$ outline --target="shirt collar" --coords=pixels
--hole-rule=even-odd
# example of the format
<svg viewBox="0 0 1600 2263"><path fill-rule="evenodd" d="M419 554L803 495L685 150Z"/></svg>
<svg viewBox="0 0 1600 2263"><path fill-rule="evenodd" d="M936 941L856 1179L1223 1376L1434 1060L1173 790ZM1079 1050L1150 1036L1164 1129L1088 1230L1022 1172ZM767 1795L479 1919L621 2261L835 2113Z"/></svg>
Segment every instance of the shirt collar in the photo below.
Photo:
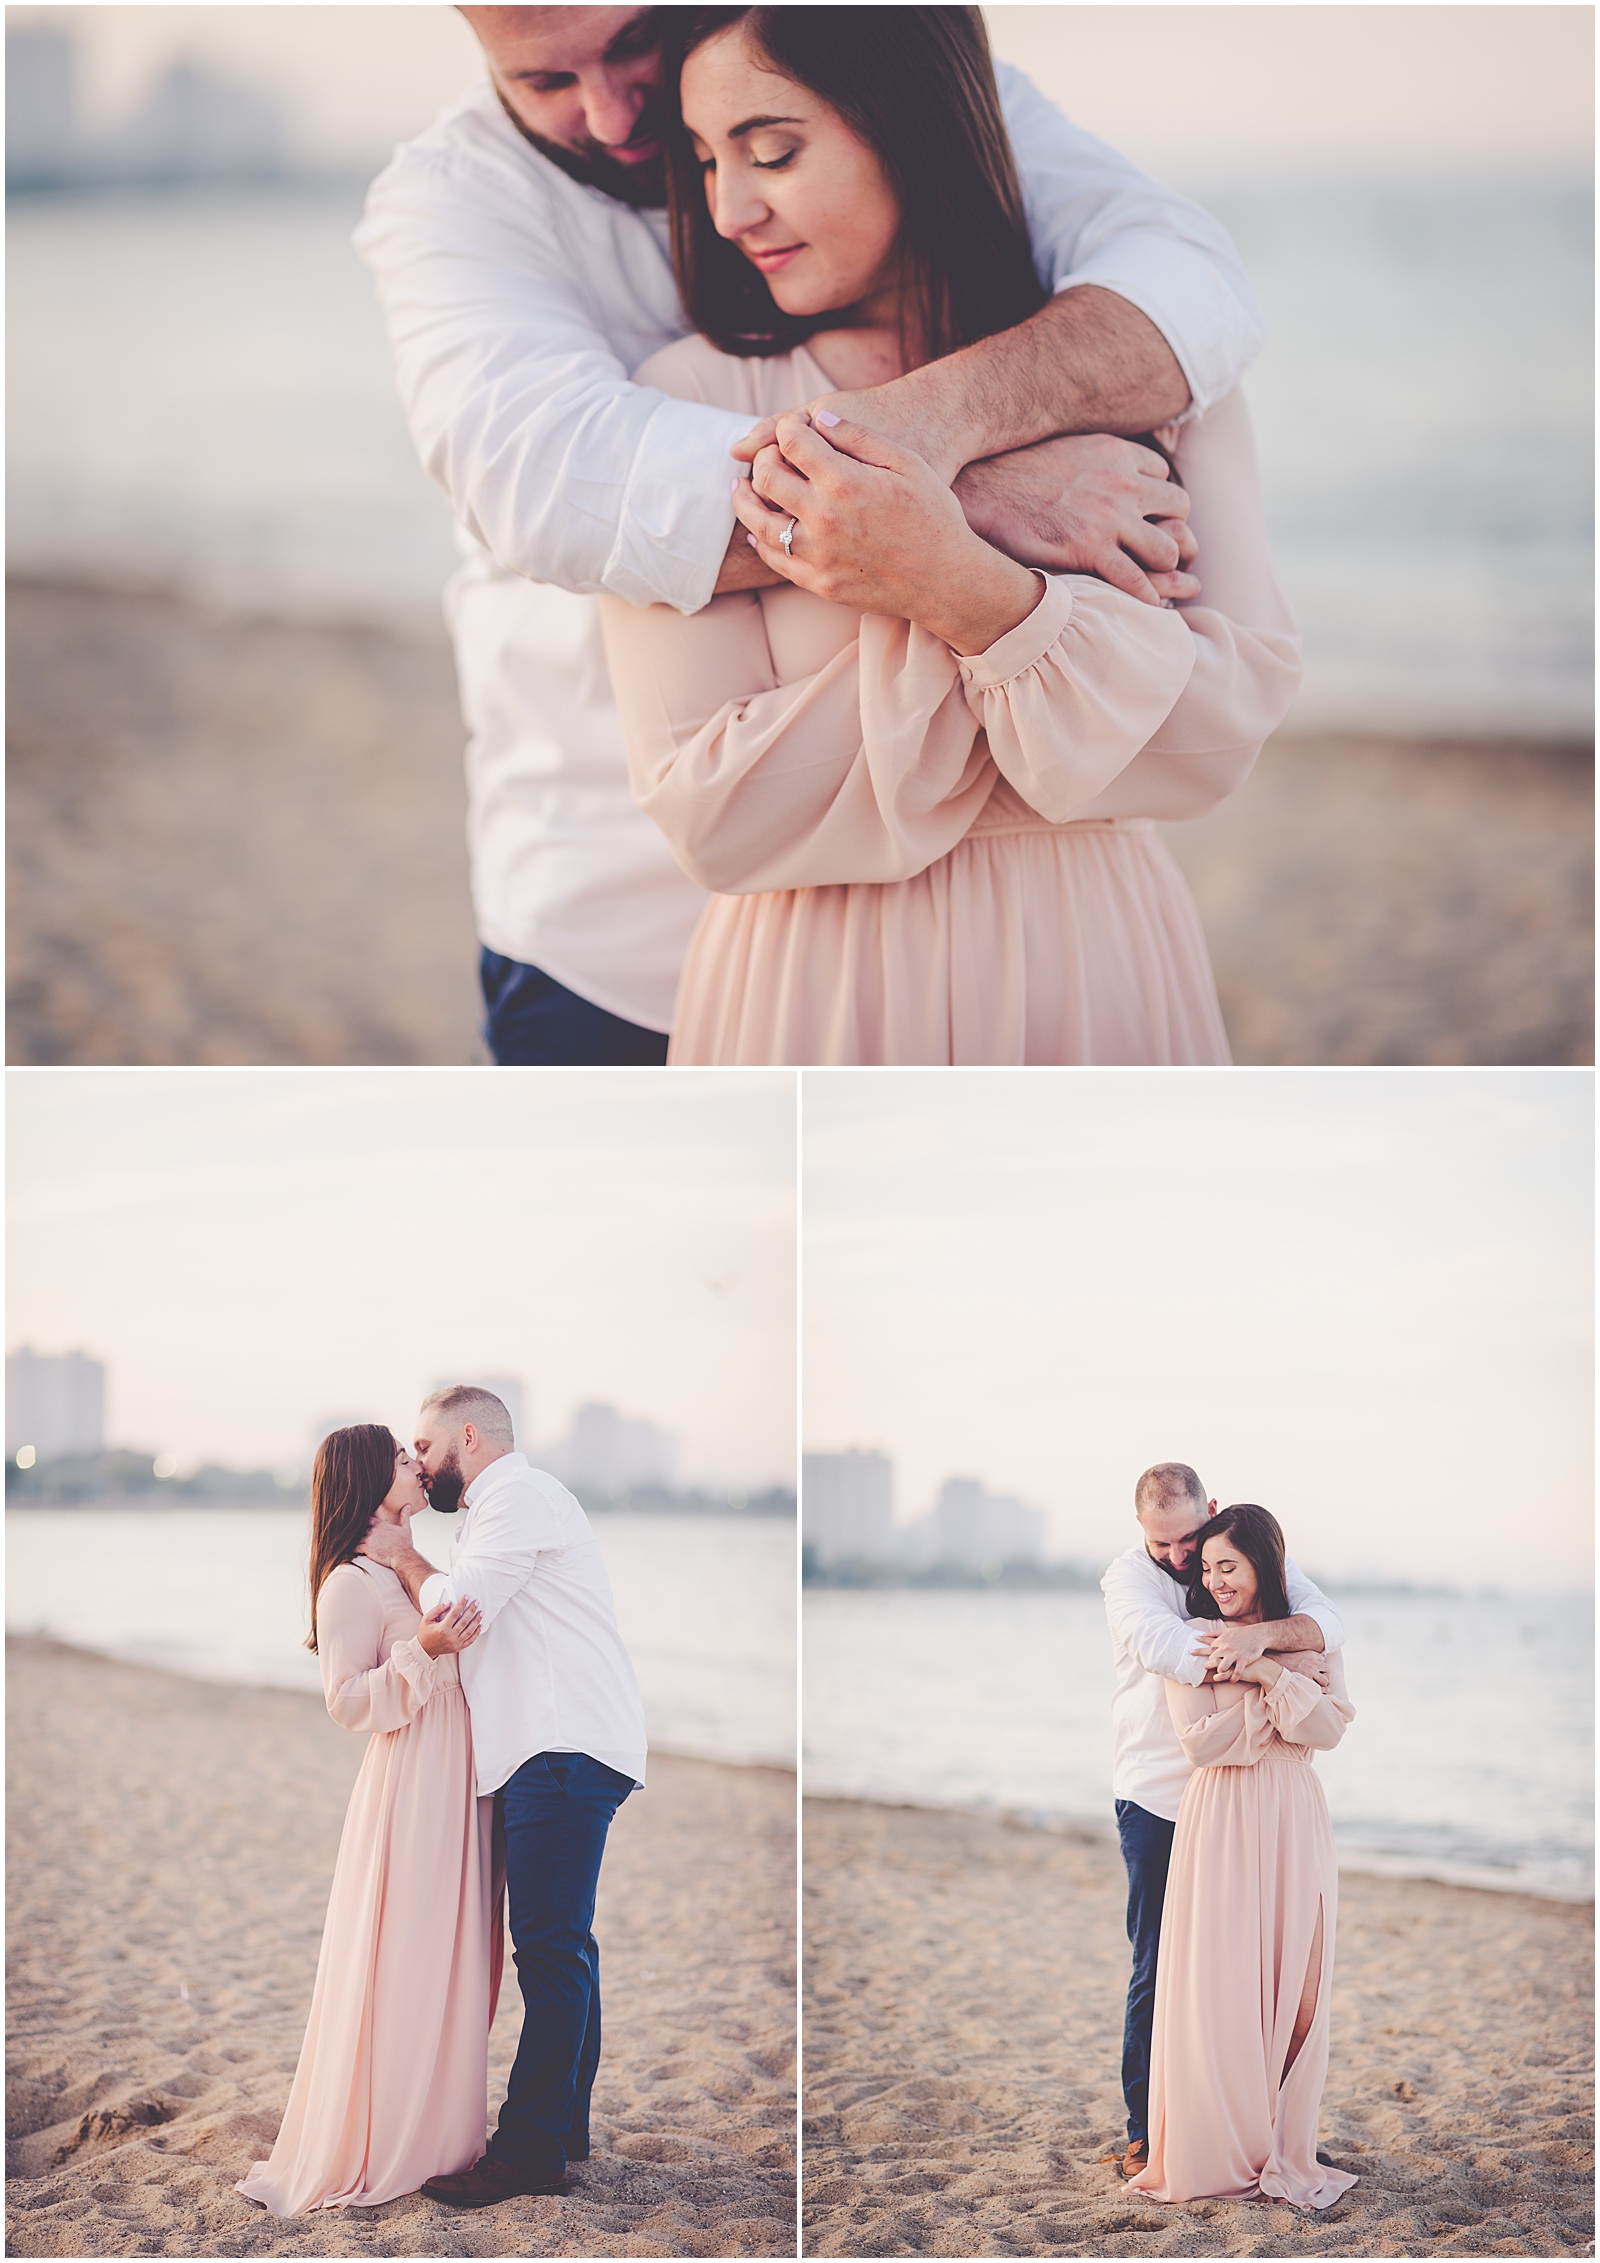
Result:
<svg viewBox="0 0 1600 2263"><path fill-rule="evenodd" d="M463 1506L470 1510L499 1482L500 1477L525 1472L529 1467L526 1457L518 1451L499 1457L485 1468L465 1489L462 1496Z"/></svg>

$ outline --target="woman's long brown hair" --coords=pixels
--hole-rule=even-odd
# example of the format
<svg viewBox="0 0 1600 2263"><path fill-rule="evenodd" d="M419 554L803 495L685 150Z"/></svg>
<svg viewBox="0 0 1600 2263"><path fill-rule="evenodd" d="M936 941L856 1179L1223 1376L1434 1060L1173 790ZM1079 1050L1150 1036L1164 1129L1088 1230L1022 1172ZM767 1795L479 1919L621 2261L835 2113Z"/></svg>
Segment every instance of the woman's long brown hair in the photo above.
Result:
<svg viewBox="0 0 1600 2263"><path fill-rule="evenodd" d="M371 1526L374 1514L393 1486L398 1444L386 1425L360 1424L330 1432L316 1451L311 1487L311 1548L309 1569L311 1628L305 1647L317 1652L316 1611L320 1589L333 1569L352 1559Z"/></svg>
<svg viewBox="0 0 1600 2263"><path fill-rule="evenodd" d="M762 274L712 226L702 173L681 118L679 79L686 58L718 30L742 20L757 49L777 71L821 97L877 156L901 209L898 258L903 279L901 342L932 360L1024 320L1048 301L1032 260L1022 196L1001 110L980 9L960 6L782 6L665 8L664 82L667 180L674 262L682 300L695 328L726 354L763 357L786 353L817 329L836 326L838 309L798 318L779 309Z"/></svg>
<svg viewBox="0 0 1600 2263"><path fill-rule="evenodd" d="M1258 1583L1257 1606L1264 1621L1277 1621L1290 1616L1286 1587L1285 1544L1281 1528L1270 1512L1255 1504L1237 1504L1229 1507L1201 1527L1186 1595L1190 1616L1219 1620L1223 1615L1212 1594L1203 1586L1203 1549L1212 1540L1227 1534L1255 1571Z"/></svg>

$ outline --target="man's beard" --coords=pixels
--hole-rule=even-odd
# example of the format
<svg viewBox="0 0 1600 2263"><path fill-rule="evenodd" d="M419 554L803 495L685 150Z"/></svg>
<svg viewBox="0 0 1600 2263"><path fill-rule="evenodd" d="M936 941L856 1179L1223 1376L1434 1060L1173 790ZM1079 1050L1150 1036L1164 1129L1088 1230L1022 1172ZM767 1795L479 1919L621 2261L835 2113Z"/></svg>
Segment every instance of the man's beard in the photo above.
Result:
<svg viewBox="0 0 1600 2263"><path fill-rule="evenodd" d="M452 1447L448 1455L431 1475L428 1491L429 1506L437 1512L446 1515L454 1514L459 1508L465 1485L456 1448Z"/></svg>
<svg viewBox="0 0 1600 2263"><path fill-rule="evenodd" d="M1181 1570L1175 1568L1169 1560L1164 1558L1154 1558L1158 1565L1173 1581L1186 1589L1190 1585L1191 1567L1187 1567Z"/></svg>
<svg viewBox="0 0 1600 2263"><path fill-rule="evenodd" d="M571 178L638 209L660 209L667 203L664 159L660 156L638 164L625 164L611 155L606 146L587 138L579 150L538 135L518 117L497 86L495 91L508 118L520 135ZM647 101L637 121L632 139L661 140L660 106L654 99Z"/></svg>

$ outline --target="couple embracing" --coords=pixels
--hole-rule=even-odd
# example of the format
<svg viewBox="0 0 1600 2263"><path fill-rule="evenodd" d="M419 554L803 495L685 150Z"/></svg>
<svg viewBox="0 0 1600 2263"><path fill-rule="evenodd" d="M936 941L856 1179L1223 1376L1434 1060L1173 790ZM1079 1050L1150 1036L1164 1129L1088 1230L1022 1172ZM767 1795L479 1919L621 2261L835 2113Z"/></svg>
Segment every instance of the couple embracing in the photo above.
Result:
<svg viewBox="0 0 1600 2263"><path fill-rule="evenodd" d="M1340 1615L1287 1557L1278 1521L1253 1503L1221 1511L1188 1465L1164 1462L1144 1472L1135 1491L1140 1541L1112 1563L1103 1580L1116 1668L1113 1787L1129 1888L1127 1929L1134 1953L1122 2058L1129 2141L1122 2166L1132 2189L1155 2201L1259 2197L1314 2211L1331 2207L1357 2179L1318 2160L1315 2137L1327 2063L1338 1873L1326 1799L1311 1765L1314 1751L1336 1746L1354 1715L1345 1690Z"/></svg>
<svg viewBox="0 0 1600 2263"><path fill-rule="evenodd" d="M342 2205L375 2206L414 2190L459 2207L565 2190L566 2163L589 2155L589 2104L601 2050L599 1959L591 1922L608 1828L621 1802L644 1782L646 1736L637 1682L617 1627L609 1581L587 1516L567 1490L516 1452L510 1414L494 1394L463 1384L425 1400L412 1455L380 1424L335 1430L318 1449L312 1482L311 1635L331 1716L369 1740L341 1837L305 2039L275 2148L236 2188L280 2217ZM512 1939L525 2020L498 2125L485 2150L488 2038L501 1978L504 1908ZM411 1546L409 1520L425 1507L462 1516L446 1576Z"/></svg>
<svg viewBox="0 0 1600 2263"><path fill-rule="evenodd" d="M499 1062L1149 1064L1225 1062L1228 1048L1196 910L1155 822L1200 815L1240 785L1299 683L1299 638L1271 568L1241 375L1261 336L1248 286L1223 230L1062 118L1015 71L995 70L975 7L465 8L491 76L403 151L373 189L358 244L378 276L418 452L455 505L466 561L449 594L470 741L469 820L490 1043Z"/></svg>

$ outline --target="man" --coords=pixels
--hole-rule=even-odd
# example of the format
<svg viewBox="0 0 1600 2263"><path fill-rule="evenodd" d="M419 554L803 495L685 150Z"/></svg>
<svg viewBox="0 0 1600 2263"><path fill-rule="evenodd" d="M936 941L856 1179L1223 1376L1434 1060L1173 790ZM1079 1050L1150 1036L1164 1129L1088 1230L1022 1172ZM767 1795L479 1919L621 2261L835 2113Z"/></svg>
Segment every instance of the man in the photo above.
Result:
<svg viewBox="0 0 1600 2263"><path fill-rule="evenodd" d="M633 7L466 7L491 75L397 155L372 189L356 244L375 274L395 349L399 387L422 462L453 503L465 562L447 595L469 737L469 831L490 1047L501 1063L661 1062L684 951L704 900L632 800L592 593L695 612L717 592L773 583L732 514L729 452L745 438L745 418L630 385L629 372L687 329L670 268L660 150L657 11ZM955 484L974 526L1029 565L1096 572L1152 602L1195 592L1182 491L1151 483L1152 453L1117 438L1200 412L1234 386L1262 342L1256 303L1225 231L1062 118L1015 70L999 67L1002 99L1023 179L1038 264L1058 295L1018 328L871 392L833 397L844 413L921 454Z"/></svg>
<svg viewBox="0 0 1600 2263"><path fill-rule="evenodd" d="M567 2162L589 2153L589 2104L602 2044L598 1952L592 1929L597 1883L609 1824L624 1798L644 1784L646 1737L637 1681L617 1627L609 1582L590 1523L570 1492L515 1451L510 1414L494 1394L465 1384L432 1394L421 1409L416 1447L432 1507L448 1515L466 1505L447 1577L413 1549L402 1526L376 1525L360 1551L395 1570L422 1612L470 1598L481 1612L482 1635L459 1659L471 1716L479 1796L494 1794L505 1840L509 1920L525 2018L498 2125L484 2157L466 2172L429 2179L422 2190L454 2205L479 2208L514 2195L563 2193Z"/></svg>
<svg viewBox="0 0 1600 2263"><path fill-rule="evenodd" d="M1128 2178L1147 2166L1149 2071L1159 1933L1174 1826L1190 1771L1167 1707L1164 1682L1171 1679L1197 1686L1207 1677L1226 1679L1264 1653L1321 1653L1342 1647L1345 1632L1339 1614L1291 1561L1286 1564L1286 1586L1292 1614L1288 1619L1244 1627L1189 1618L1185 1590L1195 1554L1218 1507L1188 1464L1160 1463L1145 1471L1136 1485L1135 1506L1141 1539L1110 1564L1101 1582L1111 1629L1117 1688L1113 1703L1113 1792L1128 1886L1127 1927L1134 1960L1126 2008L1122 2075L1129 2141L1120 2166ZM1325 1671L1300 1657L1296 1669L1326 1683Z"/></svg>

